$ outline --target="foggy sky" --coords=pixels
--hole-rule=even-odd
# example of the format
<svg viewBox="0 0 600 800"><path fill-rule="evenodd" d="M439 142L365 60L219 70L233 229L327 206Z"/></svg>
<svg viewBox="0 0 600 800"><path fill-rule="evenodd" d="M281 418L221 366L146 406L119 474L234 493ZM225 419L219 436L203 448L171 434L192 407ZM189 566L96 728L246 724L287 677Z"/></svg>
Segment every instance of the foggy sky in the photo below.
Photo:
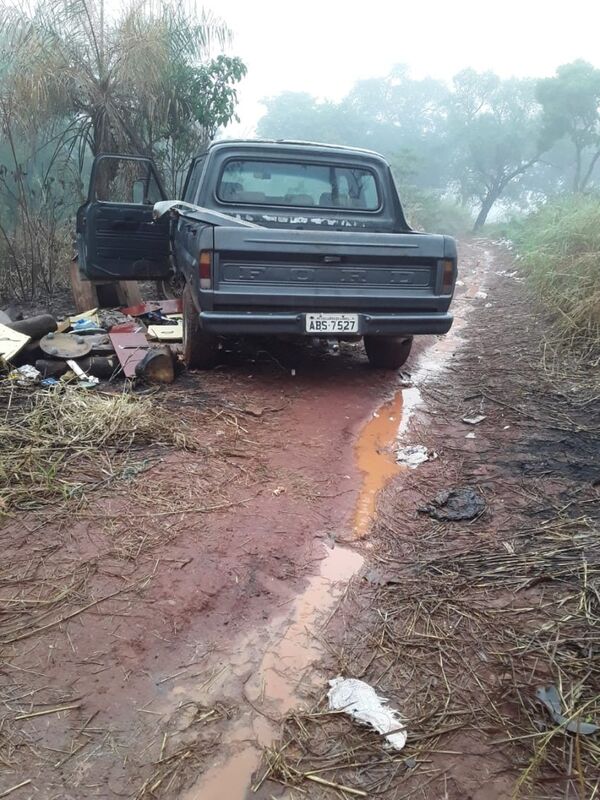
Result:
<svg viewBox="0 0 600 800"><path fill-rule="evenodd" d="M358 79L385 75L394 64L406 63L414 77L430 76L447 79L464 67L471 66L479 70L492 69L505 78L512 75L537 77L552 74L557 65L582 57L600 67L600 0L571 0L567 3L550 0L445 0L401 0L386 2L378 0L207 0L204 4L227 22L235 34L231 52L242 57L248 66L248 75L239 89L241 124L228 127L226 135L252 135L255 124L264 111L259 100L286 90L305 91L322 98L340 99Z"/></svg>

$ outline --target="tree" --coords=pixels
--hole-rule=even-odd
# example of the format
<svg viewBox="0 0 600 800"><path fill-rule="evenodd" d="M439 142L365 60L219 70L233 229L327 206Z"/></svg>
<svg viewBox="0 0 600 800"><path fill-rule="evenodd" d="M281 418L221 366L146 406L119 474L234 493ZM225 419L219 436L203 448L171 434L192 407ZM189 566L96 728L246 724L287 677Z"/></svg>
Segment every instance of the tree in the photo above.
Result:
<svg viewBox="0 0 600 800"><path fill-rule="evenodd" d="M543 109L543 123L542 140L548 146L565 138L571 142L574 153L573 176L572 187L574 192L582 192L589 185L600 156L600 70L582 60L578 60L558 67L555 76L537 81L536 96Z"/></svg>
<svg viewBox="0 0 600 800"><path fill-rule="evenodd" d="M270 138L286 138L328 142L372 149L388 155L411 150L418 156L419 171L415 178L417 183L441 186L445 183L447 159L443 153L444 103L448 90L441 82L432 79L412 80L405 66L398 65L387 76L357 82L348 95L339 102L321 101L304 92L286 92L263 101L267 111L258 124L258 134Z"/></svg>
<svg viewBox="0 0 600 800"><path fill-rule="evenodd" d="M0 9L0 293L31 297L40 289L50 291L70 257L71 218L80 199L82 173L88 169L92 156L102 152L139 153L156 157L173 194L181 184L184 164L235 115L237 83L246 72L241 60L214 51L229 42L229 31L223 23L206 13L187 12L181 3L159 5L148 0L143 0L114 19L104 17L104 0L42 0L30 14L13 5ZM109 165L100 179L108 184L114 176Z"/></svg>
<svg viewBox="0 0 600 800"><path fill-rule="evenodd" d="M194 122L214 131L215 118L207 119L207 109L190 100L188 84L181 80L173 83L173 76L180 70L185 78L191 77L196 86L213 81L213 89L222 88L224 100L212 105L220 125L234 114L231 98L231 84L240 78L244 69L242 65L209 60L211 44L223 45L229 38L229 30L223 23L203 11L197 20L178 3L155 6L145 1L131 7L113 22L105 18L103 0L42 0L31 15L14 7L4 9L0 14L0 33L13 55L5 79L22 111L22 116L38 126L41 120L61 118L70 121L64 134L83 156L88 147L91 153L129 151L150 154L157 140L170 131L172 117L183 108Z"/></svg>
<svg viewBox="0 0 600 800"><path fill-rule="evenodd" d="M540 114L535 98L533 81L525 79L511 79L503 81L493 73L478 73L468 68L455 76L448 108L448 128L452 151L454 181L463 202L475 202L478 208L474 229L478 230L485 222L491 210L500 199L514 199L525 190L524 177L538 161L546 146L539 144Z"/></svg>
<svg viewBox="0 0 600 800"><path fill-rule="evenodd" d="M259 136L276 139L291 139L357 146L364 146L364 121L361 115L352 110L343 102L319 101L308 93L300 92L284 92L279 95L262 101L267 110L265 115L258 121L257 132Z"/></svg>
<svg viewBox="0 0 600 800"><path fill-rule="evenodd" d="M175 56L170 62L165 84L168 88L169 95L163 122L156 131L150 112L146 121L148 129L153 129L158 142L151 141L151 148L165 178L169 194L179 197L191 158L214 138L218 128L225 125L234 118L237 101L236 85L246 73L246 68L241 59L220 54L209 62L198 66L180 61Z"/></svg>

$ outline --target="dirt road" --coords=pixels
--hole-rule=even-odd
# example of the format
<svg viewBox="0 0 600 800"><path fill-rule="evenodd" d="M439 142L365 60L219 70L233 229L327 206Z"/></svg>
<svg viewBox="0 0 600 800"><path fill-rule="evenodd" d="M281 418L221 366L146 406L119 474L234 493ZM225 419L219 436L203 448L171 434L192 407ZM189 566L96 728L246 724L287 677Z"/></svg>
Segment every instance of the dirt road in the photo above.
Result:
<svg viewBox="0 0 600 800"><path fill-rule="evenodd" d="M481 548L501 538L509 555L526 506L549 474L553 497L564 491L560 442L547 432L543 456L524 452L500 474L493 464L515 438L522 412L513 420L510 380L495 398L477 387L486 352L502 356L492 374L508 376L520 358L518 351L506 361L507 345L520 339L524 360L531 331L514 335L501 320L522 293L509 258L483 242L463 246L461 282L454 310L458 319L449 337L421 340L408 366L411 376L373 372L359 348L345 347L339 356L283 347L232 353L224 367L210 374L185 375L155 398L166 418L187 437L186 449L156 446L129 452L129 473L94 486L78 502L10 516L2 529L5 614L21 603L19 621L1 629L0 789L17 798L184 798L188 800L242 800L247 797L403 796L509 798L527 757L519 752L519 768L495 745L508 711L487 722L485 743L473 754L474 725L463 731L459 722L491 695L481 678L454 691L448 677L457 673L456 643L447 645L454 661L446 666L435 647L424 663L400 658L404 647L416 652L408 631L393 639L394 615L411 614L420 590L457 569L423 564L464 551L475 536ZM347 721L322 715L327 679L342 672L365 678L383 688L409 718L416 749L394 758L370 734ZM452 530L415 512L417 503L466 479L481 490L489 507L482 518ZM481 610L482 598L466 597L464 586L452 606L458 616L432 621L419 634L427 643L438 642L467 617L461 602ZM395 463L395 449L401 444L427 444L439 457L410 472ZM499 673L482 650L473 651L473 639L484 634L465 622L464 659L479 658L492 682ZM499 614L514 602L513 587L502 584L501 593L487 602ZM479 426L460 422L468 414L487 417ZM525 462L537 483L522 487ZM443 665L435 675L429 671L431 657ZM412 637L420 624L415 615L409 627ZM531 609L540 600L527 588ZM297 709L313 710L302 722ZM374 782L362 787L371 767ZM549 681L557 675L539 667ZM587 487L593 480L579 472Z"/></svg>

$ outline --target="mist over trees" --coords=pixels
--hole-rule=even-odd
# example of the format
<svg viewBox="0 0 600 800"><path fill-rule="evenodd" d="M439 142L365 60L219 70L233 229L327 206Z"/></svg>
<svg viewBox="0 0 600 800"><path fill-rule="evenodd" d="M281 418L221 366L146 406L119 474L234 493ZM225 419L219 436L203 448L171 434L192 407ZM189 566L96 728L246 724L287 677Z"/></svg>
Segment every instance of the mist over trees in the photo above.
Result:
<svg viewBox="0 0 600 800"><path fill-rule="evenodd" d="M438 216L446 216L453 203L455 212L467 209L473 213L475 230L482 228L493 209L530 209L535 202L563 191L583 192L598 185L600 153L600 70L581 60L559 67L554 77L542 79L502 79L493 73L466 69L457 74L449 84L431 78L413 79L406 66L397 66L385 77L359 81L340 102L321 101L309 94L286 92L264 101L267 111L258 123L257 134L269 138L294 138L339 143L376 150L389 157L404 199L415 224L434 225Z"/></svg>

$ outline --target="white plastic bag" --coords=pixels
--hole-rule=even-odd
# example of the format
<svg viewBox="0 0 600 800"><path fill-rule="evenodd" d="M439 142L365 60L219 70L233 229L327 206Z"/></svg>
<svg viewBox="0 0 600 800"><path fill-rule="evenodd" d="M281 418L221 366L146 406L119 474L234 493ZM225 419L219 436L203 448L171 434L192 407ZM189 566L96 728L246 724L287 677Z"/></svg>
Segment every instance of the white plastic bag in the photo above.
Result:
<svg viewBox="0 0 600 800"><path fill-rule="evenodd" d="M375 691L369 684L357 679L346 679L338 677L329 681L330 689L328 696L330 710L344 711L359 722L370 726L384 736L387 741L394 749L399 750L403 749L406 743L407 735L404 721L398 711L387 706L387 699L379 697Z"/></svg>
<svg viewBox="0 0 600 800"><path fill-rule="evenodd" d="M425 462L437 458L437 453L422 445L410 445L396 450L396 462L409 468L413 469Z"/></svg>

